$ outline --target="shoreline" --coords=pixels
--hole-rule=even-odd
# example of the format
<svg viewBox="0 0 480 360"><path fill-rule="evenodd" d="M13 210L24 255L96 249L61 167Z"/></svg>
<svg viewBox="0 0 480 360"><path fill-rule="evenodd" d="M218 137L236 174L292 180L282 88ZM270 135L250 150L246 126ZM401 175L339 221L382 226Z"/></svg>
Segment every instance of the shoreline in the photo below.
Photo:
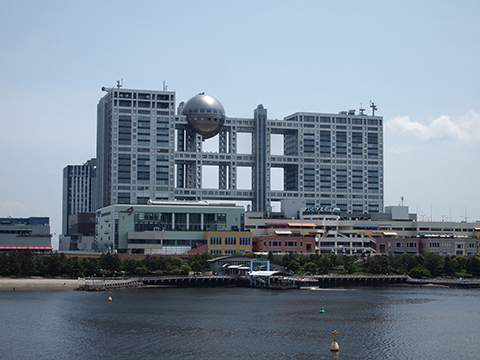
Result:
<svg viewBox="0 0 480 360"><path fill-rule="evenodd" d="M79 287L83 283L75 279L67 279L45 278L0 278L0 291L17 291L30 290L53 291L62 291L66 290L71 291Z"/></svg>
<svg viewBox="0 0 480 360"><path fill-rule="evenodd" d="M6 278L0 278L0 292L11 291L62 291L85 290L85 281L80 281L76 279L48 278L39 277L23 278ZM437 279L410 279L412 280L401 284L387 284L391 286L440 287L475 288L480 288L480 283L479 279L469 280ZM168 284L157 285L153 286L146 284L144 288L179 287ZM329 288L341 286L351 286L351 284L337 284L337 286L325 286ZM109 286L99 287L97 291L101 290L103 291L107 290ZM124 288L125 284L119 287ZM137 286L132 286L136 288Z"/></svg>

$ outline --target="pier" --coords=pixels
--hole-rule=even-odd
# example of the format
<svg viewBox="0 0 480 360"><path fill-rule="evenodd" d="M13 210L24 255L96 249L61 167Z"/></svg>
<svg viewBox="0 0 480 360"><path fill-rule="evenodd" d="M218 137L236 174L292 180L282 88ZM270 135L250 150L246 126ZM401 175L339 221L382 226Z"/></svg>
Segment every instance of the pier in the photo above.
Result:
<svg viewBox="0 0 480 360"><path fill-rule="evenodd" d="M405 275L373 275L371 276L329 276L307 277L296 280L300 288L301 287L313 287L317 286L321 288L325 287L352 286L378 286L398 284L402 284L407 283L409 277Z"/></svg>
<svg viewBox="0 0 480 360"><path fill-rule="evenodd" d="M469 288L480 288L480 280L448 279L413 279L406 275L341 276L310 276L306 277L290 276L273 276L269 278L264 276L251 277L247 274L246 276L164 276L108 280L102 279L88 279L76 290L93 291L105 291L114 289L135 288L174 287L217 287L238 286L273 289L327 288L342 287L375 286L407 285L418 286L439 286Z"/></svg>

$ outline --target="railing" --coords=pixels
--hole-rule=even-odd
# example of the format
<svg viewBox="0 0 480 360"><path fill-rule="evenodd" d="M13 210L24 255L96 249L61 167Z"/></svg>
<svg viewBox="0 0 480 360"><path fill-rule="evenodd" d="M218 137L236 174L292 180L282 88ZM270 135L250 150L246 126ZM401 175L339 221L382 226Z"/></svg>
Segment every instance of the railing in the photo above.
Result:
<svg viewBox="0 0 480 360"><path fill-rule="evenodd" d="M117 279L112 279L108 280L103 278L88 278L90 279L85 279L85 285L88 286L114 286L125 285L141 281L143 280L139 278Z"/></svg>

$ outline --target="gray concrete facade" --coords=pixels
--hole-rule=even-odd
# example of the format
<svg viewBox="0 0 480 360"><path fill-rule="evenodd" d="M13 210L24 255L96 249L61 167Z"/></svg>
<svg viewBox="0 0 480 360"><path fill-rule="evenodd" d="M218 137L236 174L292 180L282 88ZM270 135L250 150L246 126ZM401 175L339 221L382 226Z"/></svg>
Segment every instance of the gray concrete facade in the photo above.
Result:
<svg viewBox="0 0 480 360"><path fill-rule="evenodd" d="M97 209L113 204L145 204L149 199L206 200L250 201L252 211L270 213L272 203L288 199L305 201L306 206L322 206L335 207L346 213L382 213L384 204L383 153L383 117L365 115L363 110L357 115L353 110L336 114L298 112L279 120L267 120L267 109L260 105L254 110L253 119L226 117L218 135L218 151L206 152L202 150L203 136L195 132L190 120L182 112L183 101L179 107L179 111L175 114L175 93L170 91L139 90L119 88L106 89L107 93L98 103L97 131ZM203 188L202 178L205 166L216 167L218 171L218 189ZM251 168L251 189L238 189L239 168ZM251 135L252 147L250 154L237 152L239 133ZM272 190L272 169L283 171L283 190ZM274 134L283 139L283 155L272 154L271 144Z"/></svg>

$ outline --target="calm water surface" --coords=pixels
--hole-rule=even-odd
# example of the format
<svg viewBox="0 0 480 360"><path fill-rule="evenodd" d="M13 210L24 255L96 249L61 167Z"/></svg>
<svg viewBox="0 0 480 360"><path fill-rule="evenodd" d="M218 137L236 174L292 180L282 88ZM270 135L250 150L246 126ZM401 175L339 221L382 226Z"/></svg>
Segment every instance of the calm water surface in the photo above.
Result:
<svg viewBox="0 0 480 360"><path fill-rule="evenodd" d="M245 288L169 289L143 289L117 290L112 293L113 302L107 302L108 292L32 291L0 292L0 359L193 359L197 360L216 359L343 359L480 359L480 290L464 290L437 288L388 287L384 288L371 288L275 291ZM332 330L341 332L337 337L341 352L334 356L329 350L333 337ZM325 314L319 314L322 296L324 301Z"/></svg>

